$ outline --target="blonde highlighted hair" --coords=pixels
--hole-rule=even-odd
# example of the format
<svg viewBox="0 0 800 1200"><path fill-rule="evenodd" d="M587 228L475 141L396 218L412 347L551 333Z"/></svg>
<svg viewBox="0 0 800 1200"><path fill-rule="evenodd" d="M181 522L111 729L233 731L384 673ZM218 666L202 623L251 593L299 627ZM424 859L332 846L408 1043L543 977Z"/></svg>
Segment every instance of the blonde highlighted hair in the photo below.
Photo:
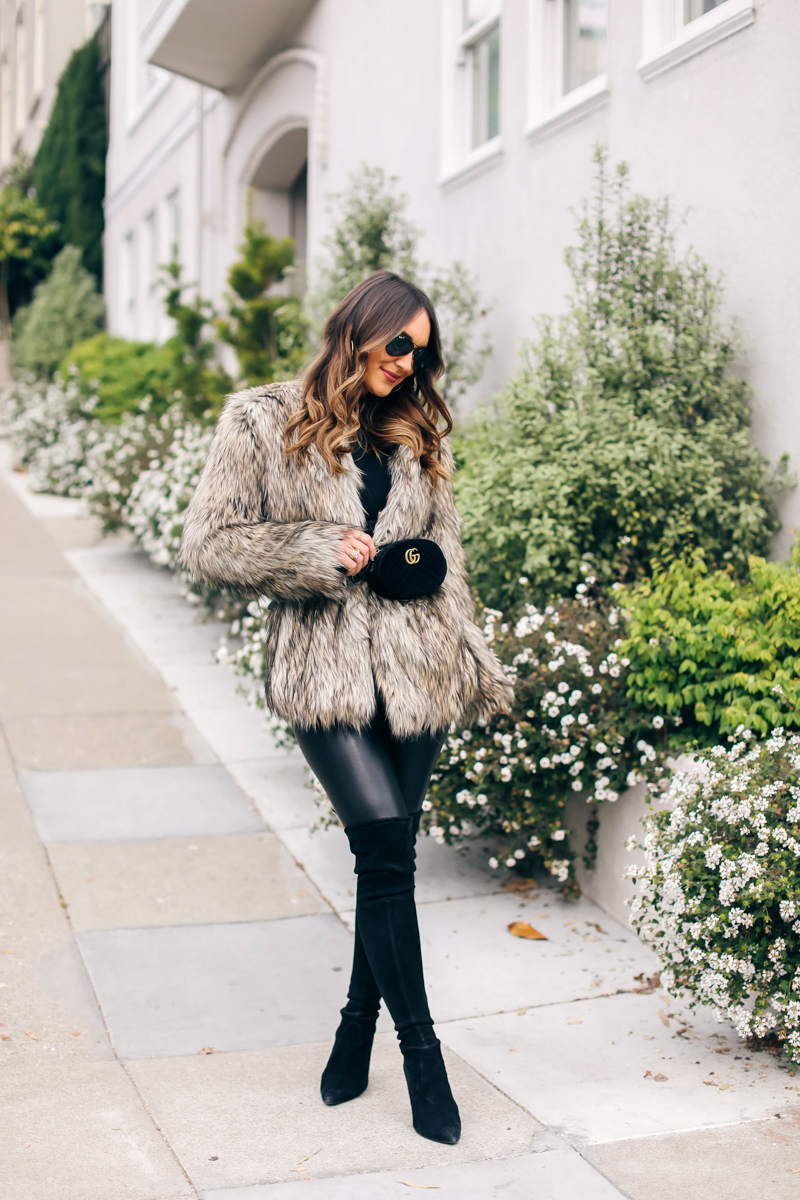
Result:
<svg viewBox="0 0 800 1200"><path fill-rule="evenodd" d="M378 271L356 286L344 299L327 320L322 351L305 373L301 408L288 420L284 452L305 459L315 444L333 475L344 472L340 459L353 448L362 428L377 451L387 453L397 443L409 445L435 488L438 478L450 478L441 461L441 439L452 430L452 417L433 384L444 371L438 325L430 298L416 286L389 271ZM387 397L379 398L363 394L368 354L382 348L403 329L422 308L430 319L431 331L428 346L430 365L404 380Z"/></svg>

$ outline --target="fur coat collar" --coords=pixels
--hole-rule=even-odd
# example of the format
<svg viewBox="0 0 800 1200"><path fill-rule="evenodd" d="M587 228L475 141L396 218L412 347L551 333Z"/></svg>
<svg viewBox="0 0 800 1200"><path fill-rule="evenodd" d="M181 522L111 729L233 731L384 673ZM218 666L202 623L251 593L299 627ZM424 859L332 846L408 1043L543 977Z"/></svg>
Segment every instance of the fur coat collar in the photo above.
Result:
<svg viewBox="0 0 800 1200"><path fill-rule="evenodd" d="M351 455L343 457L344 473L333 477L317 449L305 464L282 452L287 419L300 403L297 384L280 384L247 390L230 398L221 414L208 459L186 514L180 560L194 577L216 587L240 589L268 596L264 666L266 699L269 709L299 729L344 724L358 729L371 722L380 693L393 735L404 738L475 722L511 705L512 691L508 678L474 622L474 607L467 583L452 485L441 480L435 490L408 446L398 446L388 459L392 487L373 534L376 545L422 536L439 543L448 563L448 577L433 595L410 601L391 601L377 595L366 582L347 579L338 569L335 549L349 528L364 528L364 513L359 497L361 474ZM443 462L453 472L452 453L445 442Z"/></svg>

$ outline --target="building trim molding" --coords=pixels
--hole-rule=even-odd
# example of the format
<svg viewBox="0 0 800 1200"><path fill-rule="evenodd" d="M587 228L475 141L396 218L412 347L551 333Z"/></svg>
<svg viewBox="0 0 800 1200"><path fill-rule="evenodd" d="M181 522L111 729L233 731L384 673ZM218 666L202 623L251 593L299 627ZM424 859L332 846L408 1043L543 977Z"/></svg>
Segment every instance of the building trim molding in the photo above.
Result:
<svg viewBox="0 0 800 1200"><path fill-rule="evenodd" d="M323 55L313 50L297 47L281 52L269 60L254 76L241 95L237 112L227 136L223 151L223 158L227 159L239 129L250 106L266 81L276 72L285 66L298 63L312 67L315 73L314 103L310 132L310 149L317 163L323 170L327 168L328 152L328 134L327 130L328 114L327 71L326 61Z"/></svg>
<svg viewBox="0 0 800 1200"><path fill-rule="evenodd" d="M727 0L727 3L713 10L686 26L678 37L653 55L640 61L636 66L643 81L647 83L754 23L755 13L752 0Z"/></svg>
<svg viewBox="0 0 800 1200"><path fill-rule="evenodd" d="M603 74L564 98L559 106L548 115L527 126L524 131L525 138L531 142L542 140L578 122L605 106L610 99L611 93L607 75Z"/></svg>
<svg viewBox="0 0 800 1200"><path fill-rule="evenodd" d="M503 160L504 152L501 136L497 136L489 141L472 153L468 159L458 167L439 178L438 185L446 192L470 181L499 165Z"/></svg>

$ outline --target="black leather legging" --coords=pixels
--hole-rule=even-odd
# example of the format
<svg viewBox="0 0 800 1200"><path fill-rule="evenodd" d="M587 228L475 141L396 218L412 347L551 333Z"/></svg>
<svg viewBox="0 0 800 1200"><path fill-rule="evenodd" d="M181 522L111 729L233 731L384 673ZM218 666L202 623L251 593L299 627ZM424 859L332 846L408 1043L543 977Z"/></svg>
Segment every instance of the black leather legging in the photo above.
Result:
<svg viewBox="0 0 800 1200"><path fill-rule="evenodd" d="M355 871L358 876L354 956L347 1004L342 1011L343 1017L370 1025L377 1019L380 999L384 998L403 1046L426 1046L435 1040L425 991L417 916L414 899L415 841L425 794L444 739L444 733L405 740L393 738L382 709L370 726L360 731L338 727L331 730L295 730L298 744L342 822L355 858Z"/></svg>
<svg viewBox="0 0 800 1200"><path fill-rule="evenodd" d="M303 755L324 789L344 828L377 820L405 817L419 814L445 734L426 734L406 740L397 739L391 734L382 705L371 725L361 730L344 727L329 729L295 730L295 735Z"/></svg>

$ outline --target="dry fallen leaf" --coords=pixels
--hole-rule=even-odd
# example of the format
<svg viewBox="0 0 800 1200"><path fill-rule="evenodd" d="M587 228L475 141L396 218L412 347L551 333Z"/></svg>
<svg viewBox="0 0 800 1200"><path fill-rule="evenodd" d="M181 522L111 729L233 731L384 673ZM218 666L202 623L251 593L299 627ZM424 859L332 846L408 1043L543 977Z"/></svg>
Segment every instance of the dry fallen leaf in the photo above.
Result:
<svg viewBox="0 0 800 1200"><path fill-rule="evenodd" d="M27 1030L22 1031L32 1040L40 1040L38 1036L34 1034Z"/></svg>
<svg viewBox="0 0 800 1200"><path fill-rule="evenodd" d="M717 1085L715 1081L703 1079L702 1081L704 1085L709 1086L717 1086Z"/></svg>
<svg viewBox="0 0 800 1200"><path fill-rule="evenodd" d="M2 953L10 954L14 953L14 950L10 948L2 948L0 951Z"/></svg>
<svg viewBox="0 0 800 1200"><path fill-rule="evenodd" d="M666 1027L669 1028L669 1019L663 1012L663 1010L658 1010L658 1014L659 1018Z"/></svg>
<svg viewBox="0 0 800 1200"><path fill-rule="evenodd" d="M0 1034L0 1040L11 1040L11 1039L10 1035Z"/></svg>
<svg viewBox="0 0 800 1200"><path fill-rule="evenodd" d="M506 881L504 887L508 892L517 893L521 893L532 890L537 888L537 884L535 880L529 878L519 877L515 877Z"/></svg>
<svg viewBox="0 0 800 1200"><path fill-rule="evenodd" d="M668 1078L664 1074L659 1072L653 1078L655 1082L661 1082L668 1081Z"/></svg>
<svg viewBox="0 0 800 1200"><path fill-rule="evenodd" d="M730 1083L725 1083L723 1084L718 1084L719 1090L726 1090L730 1087Z"/></svg>
<svg viewBox="0 0 800 1200"><path fill-rule="evenodd" d="M214 1155L216 1156L210 1156L208 1161L218 1161L219 1156Z"/></svg>
<svg viewBox="0 0 800 1200"><path fill-rule="evenodd" d="M412 1188L428 1190L439 1190L441 1185L423 1185L404 1180L398 1180L397 1182Z"/></svg>
<svg viewBox="0 0 800 1200"><path fill-rule="evenodd" d="M199 1050L198 1054L204 1055L208 1055L220 1052L211 1047L206 1047Z"/></svg>
<svg viewBox="0 0 800 1200"><path fill-rule="evenodd" d="M573 1020L568 1022L568 1024L573 1025L577 1025L582 1023L582 1020Z"/></svg>
<svg viewBox="0 0 800 1200"><path fill-rule="evenodd" d="M548 940L544 935L532 927L529 923L521 921L514 921L508 925L509 932L515 937L532 940Z"/></svg>

